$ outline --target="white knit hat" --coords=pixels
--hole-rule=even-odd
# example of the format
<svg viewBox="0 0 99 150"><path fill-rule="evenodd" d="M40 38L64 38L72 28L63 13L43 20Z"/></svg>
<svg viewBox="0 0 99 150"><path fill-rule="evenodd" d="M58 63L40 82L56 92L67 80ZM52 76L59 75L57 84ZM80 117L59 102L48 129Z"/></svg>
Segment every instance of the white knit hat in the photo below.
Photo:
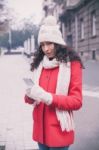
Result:
<svg viewBox="0 0 99 150"><path fill-rule="evenodd" d="M39 46L41 42L47 42L45 41L50 42L51 42L66 46L66 44L63 38L62 39L62 34L60 30L59 31L59 26L58 26L56 18L53 16L49 16L45 18L40 28L38 36L38 44Z"/></svg>

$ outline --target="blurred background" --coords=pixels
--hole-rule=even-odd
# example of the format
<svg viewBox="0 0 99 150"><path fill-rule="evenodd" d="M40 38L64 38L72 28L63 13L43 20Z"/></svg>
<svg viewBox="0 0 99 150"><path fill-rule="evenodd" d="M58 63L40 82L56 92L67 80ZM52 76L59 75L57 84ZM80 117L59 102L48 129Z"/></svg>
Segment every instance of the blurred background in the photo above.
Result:
<svg viewBox="0 0 99 150"><path fill-rule="evenodd" d="M83 71L83 106L78 112L74 112L75 120L75 128L76 132L75 137L75 142L70 148L70 150L99 150L99 118L98 120L99 112L99 1L97 0L32 0L0 0L0 150L34 150L38 149L37 143L32 140L32 127L33 129L32 112L33 106L26 105L24 102L24 95L26 87L23 81L23 77L32 76L30 69L30 64L32 60L34 52L38 49L37 41L38 33L42 20L49 15L54 15L57 19L60 29L62 32L63 37L67 44L69 46L76 50L80 56L84 64L85 68Z"/></svg>
<svg viewBox="0 0 99 150"><path fill-rule="evenodd" d="M16 49L20 47L23 48L23 52L27 54L29 56L36 50L37 46L37 36L40 24L40 21L45 17L50 14L56 16L58 23L59 21L60 30L62 31L63 37L67 44L75 49L81 55L82 59L86 60L91 59L95 60L99 60L99 2L96 0L89 0L91 1L85 0L37 0L36 2L33 0L25 0L27 1L21 0L0 0L0 47L4 54L3 48L7 53L11 53L11 49L15 50L16 53Z"/></svg>

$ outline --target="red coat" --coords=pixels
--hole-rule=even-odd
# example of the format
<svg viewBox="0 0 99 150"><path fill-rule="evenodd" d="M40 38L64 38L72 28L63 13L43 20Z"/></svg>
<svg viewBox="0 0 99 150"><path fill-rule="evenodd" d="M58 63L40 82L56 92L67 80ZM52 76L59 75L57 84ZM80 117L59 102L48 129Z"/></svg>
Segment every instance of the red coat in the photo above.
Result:
<svg viewBox="0 0 99 150"><path fill-rule="evenodd" d="M58 121L56 116L56 112L55 110L56 108L66 110L78 110L82 105L82 70L81 66L79 62L76 61L71 63L71 79L70 83L68 96L61 95L57 95L55 94L57 78L59 68L58 67L53 69L43 69L40 79L40 86L42 87L47 91L53 94L53 100L52 104L48 106L43 103L41 103L34 108L33 115L34 124L33 127L33 140L34 140L43 144L45 144L50 147L60 147L69 145L73 143L74 141L74 131L66 132L67 131L62 132ZM25 97L25 102L28 103L32 104L33 102L33 100L32 100L26 96ZM63 76L64 78L64 73Z"/></svg>

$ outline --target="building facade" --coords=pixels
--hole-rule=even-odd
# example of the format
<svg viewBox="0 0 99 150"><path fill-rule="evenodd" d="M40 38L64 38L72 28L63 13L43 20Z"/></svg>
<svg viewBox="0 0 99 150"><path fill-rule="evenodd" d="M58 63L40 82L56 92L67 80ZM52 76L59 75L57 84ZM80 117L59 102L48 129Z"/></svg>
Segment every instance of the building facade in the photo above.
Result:
<svg viewBox="0 0 99 150"><path fill-rule="evenodd" d="M57 13L57 15L56 15L60 21L61 29L63 33L64 40L66 41L68 45L72 47L77 51L78 51L81 56L85 59L99 59L99 1L97 0L74 0L76 1L70 0L64 0L60 1L54 0L54 2L56 5L53 9L53 14L54 16L56 11ZM56 9L56 8L58 8L57 12ZM55 2L59 2L57 3Z"/></svg>

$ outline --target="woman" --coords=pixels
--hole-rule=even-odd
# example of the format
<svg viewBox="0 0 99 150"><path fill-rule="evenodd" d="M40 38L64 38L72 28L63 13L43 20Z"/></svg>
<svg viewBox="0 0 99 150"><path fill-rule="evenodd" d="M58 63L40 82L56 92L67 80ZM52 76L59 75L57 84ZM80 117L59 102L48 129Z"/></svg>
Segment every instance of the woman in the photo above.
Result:
<svg viewBox="0 0 99 150"><path fill-rule="evenodd" d="M34 122L33 129L33 140L37 141L40 150L68 150L69 146L74 142L74 129L73 114L73 110L78 110L82 105L82 65L81 61L79 57L75 51L68 48L62 37L62 35L58 27L56 20L53 16L48 16L44 21L41 27L39 32L38 39L39 48L37 52L35 53L34 57L33 62L31 65L31 69L33 72L33 76L32 81L33 79L34 84L31 89L26 90L25 101L25 102L30 104L34 104L33 117Z"/></svg>

